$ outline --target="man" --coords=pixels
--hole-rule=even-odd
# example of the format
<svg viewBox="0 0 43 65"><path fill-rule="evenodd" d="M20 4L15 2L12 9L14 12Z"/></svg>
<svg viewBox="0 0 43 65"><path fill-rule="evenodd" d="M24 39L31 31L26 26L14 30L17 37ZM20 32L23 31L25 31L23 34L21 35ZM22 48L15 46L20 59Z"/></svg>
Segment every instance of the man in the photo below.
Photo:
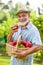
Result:
<svg viewBox="0 0 43 65"><path fill-rule="evenodd" d="M11 57L11 65L32 65L33 64L33 54L31 54L41 49L41 46L40 45L42 45L42 43L41 43L40 35L38 29L33 25L32 22L31 23L29 17L30 17L30 11L27 10L25 7L24 8L20 8L16 14L18 16L18 19L20 21L20 25L19 28L17 30L14 30L14 27L13 26L7 38L7 42L9 43L11 41L17 40L20 34L22 34L22 38L23 38L23 40L26 40L26 42L31 42L32 43L32 47L23 52L23 51L22 52L19 52L19 50L17 50L18 52L16 52L14 53L16 55L16 57L14 57L13 56ZM23 57L24 59L21 59ZM26 58L24 58L25 56ZM18 52L19 52L19 53ZM26 56L27 56L27 57Z"/></svg>

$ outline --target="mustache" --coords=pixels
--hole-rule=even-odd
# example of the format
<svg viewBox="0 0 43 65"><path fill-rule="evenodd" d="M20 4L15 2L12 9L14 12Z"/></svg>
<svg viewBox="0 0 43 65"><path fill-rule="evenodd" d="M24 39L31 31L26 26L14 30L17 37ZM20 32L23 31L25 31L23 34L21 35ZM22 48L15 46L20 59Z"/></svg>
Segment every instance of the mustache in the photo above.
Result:
<svg viewBox="0 0 43 65"><path fill-rule="evenodd" d="M27 19L23 19L23 20L20 21L23 22L27 21Z"/></svg>

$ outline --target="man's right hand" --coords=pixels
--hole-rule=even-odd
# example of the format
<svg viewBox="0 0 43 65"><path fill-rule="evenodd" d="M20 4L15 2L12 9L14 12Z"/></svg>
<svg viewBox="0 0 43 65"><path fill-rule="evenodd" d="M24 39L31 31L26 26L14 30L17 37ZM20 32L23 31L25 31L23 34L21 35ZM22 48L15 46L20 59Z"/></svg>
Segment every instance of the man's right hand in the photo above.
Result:
<svg viewBox="0 0 43 65"><path fill-rule="evenodd" d="M13 33L18 31L18 25L16 24L12 26L10 32L12 35Z"/></svg>

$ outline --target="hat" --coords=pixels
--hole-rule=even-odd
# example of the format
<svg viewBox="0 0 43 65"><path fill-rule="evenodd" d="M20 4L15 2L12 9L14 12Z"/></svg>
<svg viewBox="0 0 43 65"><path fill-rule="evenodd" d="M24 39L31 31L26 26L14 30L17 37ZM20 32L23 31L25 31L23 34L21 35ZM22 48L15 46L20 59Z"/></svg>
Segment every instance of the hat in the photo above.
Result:
<svg viewBox="0 0 43 65"><path fill-rule="evenodd" d="M18 15L18 14L23 12L30 13L30 10L25 7L21 7L23 8L20 8L17 10L16 15Z"/></svg>

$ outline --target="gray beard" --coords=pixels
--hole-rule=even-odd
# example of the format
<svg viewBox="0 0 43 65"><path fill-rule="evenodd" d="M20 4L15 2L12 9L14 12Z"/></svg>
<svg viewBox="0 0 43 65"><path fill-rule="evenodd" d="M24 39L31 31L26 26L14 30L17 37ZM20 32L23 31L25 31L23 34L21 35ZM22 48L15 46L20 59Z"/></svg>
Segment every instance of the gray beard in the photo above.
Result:
<svg viewBox="0 0 43 65"><path fill-rule="evenodd" d="M25 25L28 21L24 21L26 22L20 22L21 27L22 26Z"/></svg>

